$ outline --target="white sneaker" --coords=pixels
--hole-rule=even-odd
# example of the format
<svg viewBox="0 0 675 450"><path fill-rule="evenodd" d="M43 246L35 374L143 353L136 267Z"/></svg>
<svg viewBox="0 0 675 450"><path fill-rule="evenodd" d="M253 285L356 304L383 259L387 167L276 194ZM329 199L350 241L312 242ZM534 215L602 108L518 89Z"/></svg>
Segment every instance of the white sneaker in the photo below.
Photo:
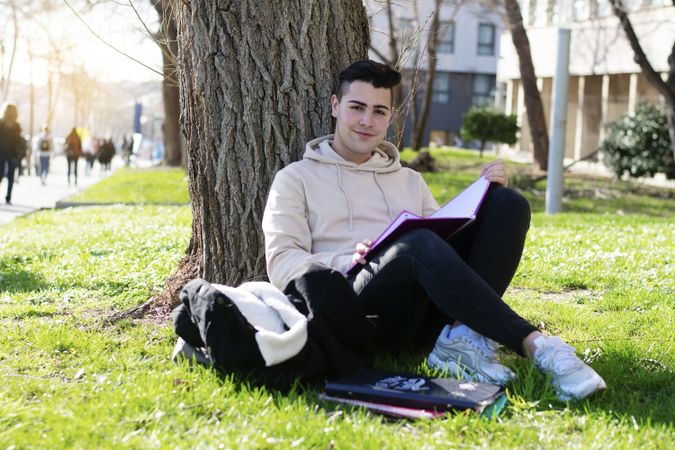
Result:
<svg viewBox="0 0 675 450"><path fill-rule="evenodd" d="M534 354L534 363L536 367L546 374L550 374L551 383L555 389L559 400L566 401L585 398L595 392L606 388L605 382L592 368L584 363L577 357L574 349L556 336L540 336L534 342L536 348Z"/></svg>
<svg viewBox="0 0 675 450"><path fill-rule="evenodd" d="M440 334L432 351L427 358L427 365L431 368L435 368L459 378L500 385L505 385L516 376L514 372L499 362L496 356L497 343L475 332L467 327L468 332L461 336L450 337L451 326L446 325Z"/></svg>

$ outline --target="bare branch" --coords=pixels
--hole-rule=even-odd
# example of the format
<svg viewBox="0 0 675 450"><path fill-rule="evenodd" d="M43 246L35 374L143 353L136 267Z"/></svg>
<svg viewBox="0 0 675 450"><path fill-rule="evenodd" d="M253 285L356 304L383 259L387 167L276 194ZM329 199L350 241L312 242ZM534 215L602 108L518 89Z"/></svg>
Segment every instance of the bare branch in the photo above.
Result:
<svg viewBox="0 0 675 450"><path fill-rule="evenodd" d="M176 63L176 57L170 50L167 37L161 33L161 25L159 33L153 33L148 27L136 8L133 4L132 0L128 0L128 4L132 9L140 22L143 26L148 35L158 46L162 52L169 60L175 67ZM163 39L161 40L157 38L158 35L162 35ZM160 19L164 20L163 18Z"/></svg>
<svg viewBox="0 0 675 450"><path fill-rule="evenodd" d="M643 73L655 89L672 103L675 103L675 94L663 80L650 63L641 45L621 0L610 0L613 11L616 16L620 21L623 29L634 53L634 60L640 67ZM675 50L675 46L672 48Z"/></svg>
<svg viewBox="0 0 675 450"><path fill-rule="evenodd" d="M151 67L139 60L117 48L108 42L95 32L84 19L70 4L67 0L63 0L63 1L73 13L83 24L97 39L110 48L116 52L139 64L144 67L153 72L163 77L164 75L163 73Z"/></svg>

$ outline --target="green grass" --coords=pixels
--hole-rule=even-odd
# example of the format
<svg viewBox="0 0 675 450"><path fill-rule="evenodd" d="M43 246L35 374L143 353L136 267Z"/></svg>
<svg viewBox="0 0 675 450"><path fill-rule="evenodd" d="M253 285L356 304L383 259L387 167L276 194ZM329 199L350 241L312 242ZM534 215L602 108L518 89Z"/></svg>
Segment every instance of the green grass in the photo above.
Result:
<svg viewBox="0 0 675 450"><path fill-rule="evenodd" d="M189 202L187 187L187 176L182 168L168 168L134 169L124 168L116 171L113 175L90 187L80 194L68 199L71 202L96 203L129 203L152 204L185 204Z"/></svg>
<svg viewBox="0 0 675 450"><path fill-rule="evenodd" d="M569 212L549 217L536 207L521 266L505 298L517 311L550 333L563 335L604 376L609 390L587 401L566 404L556 401L544 378L524 360L507 353L504 360L517 371L518 379L509 386L510 403L502 417L491 421L472 414L450 414L444 420L392 422L362 410L340 407L318 401L316 386L297 386L288 392L258 387L236 376L220 376L212 370L172 364L170 356L175 339L171 324L145 320L106 324L101 318L144 301L158 291L179 260L191 236L189 206L125 205L74 208L36 213L0 227L0 433L0 448L412 448L671 448L675 438L675 353L672 347L675 337L675 227L672 202L662 190L659 196L639 196L636 184L623 187L632 197L617 196L612 206L574 196L589 185L608 193L618 189L609 180L573 178L566 203ZM445 185L450 176L441 172L426 176L440 201L452 197L477 175L481 162L470 152L438 154L460 181ZM424 352L401 356L381 355L376 362L379 367L423 371ZM125 183L125 172L107 179L109 189L120 193L116 183ZM525 192L531 201L537 199L537 187ZM158 185L153 188L160 192L176 188Z"/></svg>

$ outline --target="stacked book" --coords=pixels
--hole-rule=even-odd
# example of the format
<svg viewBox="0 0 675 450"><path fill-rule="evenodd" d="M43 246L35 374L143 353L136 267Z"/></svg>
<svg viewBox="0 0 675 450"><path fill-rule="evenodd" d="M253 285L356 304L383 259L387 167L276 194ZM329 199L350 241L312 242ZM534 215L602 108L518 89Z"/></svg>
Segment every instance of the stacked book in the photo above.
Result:
<svg viewBox="0 0 675 450"><path fill-rule="evenodd" d="M506 395L501 387L490 384L446 378L434 378L422 376L388 372L372 369L364 369L348 377L333 381L326 382L324 393L319 395L322 400L366 408L372 411L390 416L404 418L433 418L441 416L452 410L472 410L488 417L494 417L502 410L506 403Z"/></svg>

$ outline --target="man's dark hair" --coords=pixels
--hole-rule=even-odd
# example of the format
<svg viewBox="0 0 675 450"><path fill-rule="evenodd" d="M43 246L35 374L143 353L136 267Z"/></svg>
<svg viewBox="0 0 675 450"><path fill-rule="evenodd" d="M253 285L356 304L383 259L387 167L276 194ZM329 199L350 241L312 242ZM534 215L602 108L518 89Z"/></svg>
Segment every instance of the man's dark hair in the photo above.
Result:
<svg viewBox="0 0 675 450"><path fill-rule="evenodd" d="M353 81L360 81L370 83L376 88L392 88L400 83L401 75L399 72L387 65L370 60L361 60L353 63L340 73L336 95L339 101Z"/></svg>

